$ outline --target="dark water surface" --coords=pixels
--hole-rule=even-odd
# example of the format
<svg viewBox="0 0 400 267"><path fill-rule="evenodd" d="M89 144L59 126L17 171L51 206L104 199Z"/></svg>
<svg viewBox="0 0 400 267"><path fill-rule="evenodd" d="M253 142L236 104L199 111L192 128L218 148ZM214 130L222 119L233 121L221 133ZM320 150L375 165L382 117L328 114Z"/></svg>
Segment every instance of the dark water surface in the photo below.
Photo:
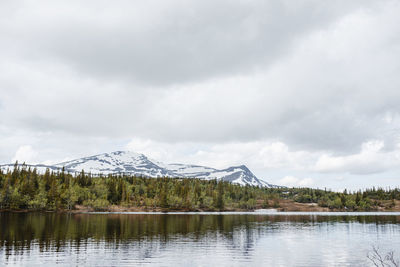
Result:
<svg viewBox="0 0 400 267"><path fill-rule="evenodd" d="M382 251L394 250L397 257L400 257L400 214L379 214L351 213L317 214L309 213L295 214L291 213L195 214L67 214L45 213L14 213L2 212L0 216L0 265L21 266L52 266L56 264L67 266L136 266L144 265L167 266L371 266L366 256L372 245L378 245Z"/></svg>

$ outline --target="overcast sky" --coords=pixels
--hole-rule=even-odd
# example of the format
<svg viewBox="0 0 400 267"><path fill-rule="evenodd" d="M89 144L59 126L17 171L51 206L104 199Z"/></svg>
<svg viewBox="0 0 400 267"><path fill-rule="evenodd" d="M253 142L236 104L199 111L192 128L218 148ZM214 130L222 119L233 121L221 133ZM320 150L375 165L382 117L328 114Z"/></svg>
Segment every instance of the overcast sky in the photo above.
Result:
<svg viewBox="0 0 400 267"><path fill-rule="evenodd" d="M197 164L220 168L244 163L260 178L274 184L339 189L348 188L353 189L371 186L400 186L400 1L348 1L290 1L286 0L196 1L0 1L0 164L17 160L32 163L52 163L115 150L132 150L167 163L177 162Z"/></svg>

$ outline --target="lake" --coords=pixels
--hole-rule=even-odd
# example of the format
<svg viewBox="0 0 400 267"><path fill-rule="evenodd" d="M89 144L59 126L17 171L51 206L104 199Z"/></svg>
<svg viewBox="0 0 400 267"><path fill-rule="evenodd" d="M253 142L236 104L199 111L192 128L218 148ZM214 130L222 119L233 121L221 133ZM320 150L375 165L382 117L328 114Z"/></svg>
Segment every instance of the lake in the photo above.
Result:
<svg viewBox="0 0 400 267"><path fill-rule="evenodd" d="M178 213L164 214L158 213L102 214L34 213L20 213L0 212L0 265L19 266L51 266L57 264L63 266L134 266L141 265L164 266L372 266L366 256L375 244L382 252L395 251L395 255L400 259L400 213L281 213L266 211L251 213Z"/></svg>

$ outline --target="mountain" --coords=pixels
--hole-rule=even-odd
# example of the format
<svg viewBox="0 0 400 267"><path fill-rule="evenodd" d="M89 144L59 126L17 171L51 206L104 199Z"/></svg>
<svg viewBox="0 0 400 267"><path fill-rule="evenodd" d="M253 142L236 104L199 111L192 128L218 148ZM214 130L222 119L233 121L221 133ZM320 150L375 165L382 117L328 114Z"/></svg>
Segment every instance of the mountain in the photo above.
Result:
<svg viewBox="0 0 400 267"><path fill-rule="evenodd" d="M77 173L83 170L97 175L118 174L129 174L150 177L160 177L164 176L173 177L180 177L206 179L206 180L215 179L227 181L237 184L244 185L249 185L265 187L276 187L257 178L247 167L243 165L226 168L221 170L203 166L183 164L165 164L148 158L145 155L129 151L118 151L110 153L106 153L78 159L60 163L51 166L43 165L26 165L30 168L37 167L39 171L48 168L52 170L60 170L64 167L67 172ZM13 168L13 164L0 165L1 170Z"/></svg>

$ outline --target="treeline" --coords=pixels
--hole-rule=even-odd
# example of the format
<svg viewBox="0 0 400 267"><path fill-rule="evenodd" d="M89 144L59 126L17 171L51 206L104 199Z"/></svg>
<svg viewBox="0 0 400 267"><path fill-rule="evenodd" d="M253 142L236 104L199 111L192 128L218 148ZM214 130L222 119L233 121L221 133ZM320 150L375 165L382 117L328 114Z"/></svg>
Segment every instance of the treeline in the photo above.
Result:
<svg viewBox="0 0 400 267"><path fill-rule="evenodd" d="M106 210L113 205L125 207L135 207L146 210L251 210L257 208L279 208L282 200L290 200L301 203L316 203L322 207L327 207L334 210L375 210L383 207L390 210L390 205L395 205L395 200L400 200L400 189L385 190L380 188L363 191L338 193L327 190L304 188L263 188L251 186L241 186L222 181L181 178L150 178L122 175L112 175L95 177L82 171L79 175L72 175L63 171L55 172L48 170L43 174L39 174L36 169L21 166L16 163L13 169L6 172L0 171L0 209L5 210L74 210L78 205L88 207L95 210Z"/></svg>
<svg viewBox="0 0 400 267"><path fill-rule="evenodd" d="M392 189L375 188L367 189L363 191L359 190L354 192L348 192L346 189L341 193L324 190L305 188L293 189L289 190L289 198L292 198L295 202L304 203L316 203L321 207L327 207L330 209L339 210L362 211L366 211L382 209L390 210L396 206L395 200L400 200L400 191L398 188Z"/></svg>

